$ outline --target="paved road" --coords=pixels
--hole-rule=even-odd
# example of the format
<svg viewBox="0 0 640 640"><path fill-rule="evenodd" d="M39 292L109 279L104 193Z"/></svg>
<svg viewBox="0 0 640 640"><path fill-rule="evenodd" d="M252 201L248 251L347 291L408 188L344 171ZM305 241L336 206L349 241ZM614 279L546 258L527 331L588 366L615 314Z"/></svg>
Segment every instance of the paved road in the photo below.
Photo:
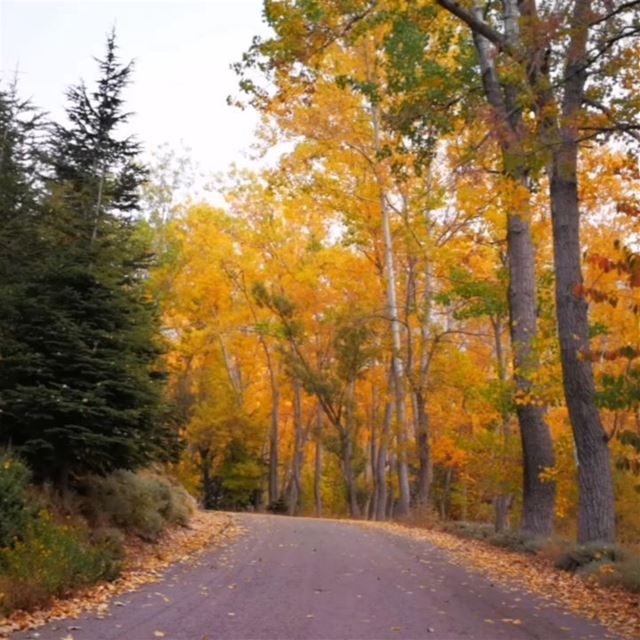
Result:
<svg viewBox="0 0 640 640"><path fill-rule="evenodd" d="M602 628L551 606L545 601L525 592L504 589L484 578L449 563L445 553L427 543L398 536L376 529L332 521L246 514L237 517L248 531L227 548L203 552L190 562L174 565L160 581L114 599L108 617L101 619L90 613L77 620L59 621L31 632L14 633L13 639L57 640L71 636L74 640L158 640L323 639L532 640L560 640L599 639L608 637Z"/></svg>

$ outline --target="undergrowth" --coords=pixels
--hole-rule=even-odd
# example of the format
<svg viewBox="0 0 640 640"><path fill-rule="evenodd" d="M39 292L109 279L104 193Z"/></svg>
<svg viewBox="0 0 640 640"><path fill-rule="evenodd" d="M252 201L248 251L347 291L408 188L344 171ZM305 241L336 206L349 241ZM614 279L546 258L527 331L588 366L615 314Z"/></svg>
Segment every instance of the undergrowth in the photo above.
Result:
<svg viewBox="0 0 640 640"><path fill-rule="evenodd" d="M438 528L444 531L466 539L480 540L498 547L522 553L541 554L550 559L556 568L575 573L587 579L592 579L606 586L619 586L635 593L640 593L640 556L618 545L593 543L585 545L579 545L554 537L550 538L532 537L515 530L496 533L491 524L460 521L450 521L439 524Z"/></svg>
<svg viewBox="0 0 640 640"><path fill-rule="evenodd" d="M153 473L134 473L130 471L121 470L105 477L92 476L85 480L86 497L82 508L86 517L96 527L110 526L119 528L136 535L147 541L156 541L164 529L173 524L186 526L194 509L193 499L184 489L165 478Z"/></svg>
<svg viewBox="0 0 640 640"><path fill-rule="evenodd" d="M46 513L41 513L13 544L0 550L0 610L6 613L14 609L29 609L46 604L53 597L63 596L76 588L92 584L100 580L113 580L118 576L120 569L121 549L107 542L92 543L89 532L85 527L77 523L68 524L58 524Z"/></svg>
<svg viewBox="0 0 640 640"><path fill-rule="evenodd" d="M138 536L148 541L156 541L164 529L172 525L187 525L196 504L186 491L168 479L151 472L118 471L106 477L93 476L76 482L74 492L62 498L50 488L36 488L30 485L30 472L22 462L9 454L0 452L0 614L7 614L16 609L30 610L48 604L52 598L64 596L80 588L105 580L113 580L119 575L124 558L125 533Z"/></svg>

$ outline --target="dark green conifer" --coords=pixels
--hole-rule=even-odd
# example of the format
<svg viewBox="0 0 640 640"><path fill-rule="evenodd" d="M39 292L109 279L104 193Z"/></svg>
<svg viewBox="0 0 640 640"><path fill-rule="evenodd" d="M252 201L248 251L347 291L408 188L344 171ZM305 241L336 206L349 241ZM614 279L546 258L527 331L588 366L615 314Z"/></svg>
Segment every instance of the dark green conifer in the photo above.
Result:
<svg viewBox="0 0 640 640"><path fill-rule="evenodd" d="M157 368L159 324L156 308L145 292L144 281L151 258L137 212L139 187L146 173L137 160L139 145L133 138L119 136L119 128L130 116L124 111L122 93L130 78L132 66L119 64L114 33L108 37L106 57L99 61L100 77L96 90L90 93L82 83L68 90L68 125L54 125L47 149L49 165L40 232L47 244L46 256L15 309L12 330L16 347L3 358L0 377L3 408L2 441L11 441L31 464L37 477L51 479L65 486L69 475L89 471L101 473L117 468L131 468L170 456L175 449L175 439L163 416L161 371Z"/></svg>

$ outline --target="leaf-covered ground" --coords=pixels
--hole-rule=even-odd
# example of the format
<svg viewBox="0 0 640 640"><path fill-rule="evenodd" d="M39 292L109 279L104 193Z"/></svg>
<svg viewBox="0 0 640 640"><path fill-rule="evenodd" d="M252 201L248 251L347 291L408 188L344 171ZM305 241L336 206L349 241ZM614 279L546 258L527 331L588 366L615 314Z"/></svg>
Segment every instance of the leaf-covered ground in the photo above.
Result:
<svg viewBox="0 0 640 640"><path fill-rule="evenodd" d="M444 532L409 527L393 523L359 522L365 526L381 528L393 534L427 541L448 552L453 563L481 572L495 582L507 588L524 588L589 619L597 620L613 632L633 638L640 638L640 596L618 588L604 587L591 580L586 580L574 574L555 569L548 558L504 550L476 540L463 539Z"/></svg>
<svg viewBox="0 0 640 640"><path fill-rule="evenodd" d="M131 539L127 541L125 566L120 577L112 583L102 583L78 592L68 599L55 600L48 608L31 612L17 611L7 618L0 620L0 640L5 638L14 631L37 627L47 622L61 618L74 617L87 610L95 611L98 616L107 613L107 602L116 595L133 590L144 584L156 581L162 575L162 570L172 563L185 560L196 551L212 545L226 545L241 531L230 514L206 512L197 512L192 518L188 528L178 527L167 530L156 544L147 544L138 539Z"/></svg>

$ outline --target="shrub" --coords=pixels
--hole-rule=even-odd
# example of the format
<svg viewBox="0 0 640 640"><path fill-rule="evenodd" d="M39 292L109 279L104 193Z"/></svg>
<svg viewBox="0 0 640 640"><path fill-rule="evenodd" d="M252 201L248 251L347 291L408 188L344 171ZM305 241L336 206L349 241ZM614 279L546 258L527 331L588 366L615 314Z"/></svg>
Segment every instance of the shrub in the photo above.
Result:
<svg viewBox="0 0 640 640"><path fill-rule="evenodd" d="M614 565L615 571L611 583L619 585L635 593L640 593L640 556L633 556L621 560Z"/></svg>
<svg viewBox="0 0 640 640"><path fill-rule="evenodd" d="M87 529L74 526L55 524L46 513L29 524L21 539L12 546L0 550L0 610L6 613L14 609L29 609L46 604L53 596L61 596L76 588L94 583L102 579L113 580L119 575L121 550L110 544L91 544Z"/></svg>
<svg viewBox="0 0 640 640"><path fill-rule="evenodd" d="M146 540L156 541L163 530L170 524L186 525L193 509L191 497L182 488L175 485L168 480L154 474L134 473L130 471L120 470L106 477L92 476L86 480L87 495L84 511L91 522L97 525L115 526L131 532Z"/></svg>
<svg viewBox="0 0 640 640"><path fill-rule="evenodd" d="M267 509L270 512L274 514L286 514L288 511L288 507L287 502L284 496L280 496L278 499L268 504Z"/></svg>
<svg viewBox="0 0 640 640"><path fill-rule="evenodd" d="M608 560L603 560L590 563L581 567L577 572L579 575L590 577L596 580L601 584L605 586L619 586L636 593L640 593L640 558L634 557L616 562L612 562Z"/></svg>
<svg viewBox="0 0 640 640"><path fill-rule="evenodd" d="M0 454L0 548L10 546L26 528L29 522L35 518L35 511L29 507L27 489L30 478L30 473L25 465L5 452Z"/></svg>
<svg viewBox="0 0 640 640"><path fill-rule="evenodd" d="M570 545L555 559L554 566L559 569L569 571L575 571L591 563L598 562L616 562L625 559L625 552L617 545L593 543L584 545Z"/></svg>
<svg viewBox="0 0 640 640"><path fill-rule="evenodd" d="M526 535L519 531L513 530L493 534L487 539L490 543L496 546L518 552L525 553L537 554L544 548L546 541L542 538L533 537Z"/></svg>
<svg viewBox="0 0 640 640"><path fill-rule="evenodd" d="M442 524L442 529L447 532L467 538L486 540L490 538L494 532L494 528L492 524L470 522L466 521L449 521Z"/></svg>

